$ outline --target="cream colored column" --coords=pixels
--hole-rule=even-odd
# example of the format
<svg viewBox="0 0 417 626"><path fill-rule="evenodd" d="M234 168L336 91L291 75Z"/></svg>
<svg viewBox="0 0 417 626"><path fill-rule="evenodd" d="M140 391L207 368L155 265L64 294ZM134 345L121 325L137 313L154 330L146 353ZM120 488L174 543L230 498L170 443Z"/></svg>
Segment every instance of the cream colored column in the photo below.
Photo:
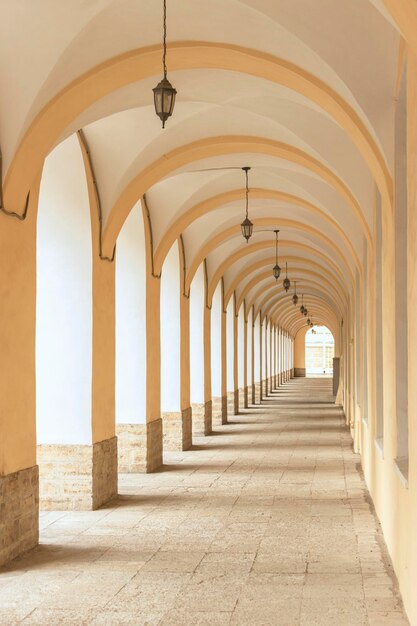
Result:
<svg viewBox="0 0 417 626"><path fill-rule="evenodd" d="M208 307L206 298L204 310L204 389L204 399L205 403L204 412L204 434L209 435L212 431L212 386L211 355L211 308Z"/></svg>
<svg viewBox="0 0 417 626"><path fill-rule="evenodd" d="M262 326L263 328L262 321L262 313L260 310L259 314L260 318L259 331L259 335L260 357L260 370L259 374L260 378L260 402L264 396L263 373L263 339Z"/></svg>
<svg viewBox="0 0 417 626"><path fill-rule="evenodd" d="M244 379L244 408L248 408L249 403L248 384L248 312L246 306L246 301L243 302L244 310L244 345L243 352L244 350L243 359L243 365L244 371L243 375Z"/></svg>
<svg viewBox="0 0 417 626"><path fill-rule="evenodd" d="M222 307L221 330L221 377L222 399L222 424L226 424L228 415L227 404L227 312L224 299L224 282L222 278Z"/></svg>
<svg viewBox="0 0 417 626"><path fill-rule="evenodd" d="M274 357L274 368L273 372L274 388L275 390L277 387L277 328L275 324L274 325L273 341Z"/></svg>
<svg viewBox="0 0 417 626"><path fill-rule="evenodd" d="M269 344L270 348L269 353L270 358L269 359L270 363L269 364L269 390L271 394L274 387L274 380L273 357L274 353L273 346L273 327L272 320L270 324L269 340Z"/></svg>
<svg viewBox="0 0 417 626"><path fill-rule="evenodd" d="M0 378L0 501L1 518L0 523L0 566L38 544L39 492L38 469L36 463L36 419L35 340L36 300L36 227L39 184L38 179L30 194L26 220L23 222L0 213L0 335L2 358L2 372Z"/></svg>
<svg viewBox="0 0 417 626"><path fill-rule="evenodd" d="M238 375L239 369L239 364L238 360L239 356L238 351L238 315L236 309L236 295L234 292L233 297L233 384L234 400L233 405L234 411L234 415L237 415L239 412L239 379Z"/></svg>
<svg viewBox="0 0 417 626"><path fill-rule="evenodd" d="M179 435L181 443L181 449L184 451L190 449L192 445L192 415L191 402L190 379L190 293L185 291L185 284L186 262L183 242L181 236L178 240L180 267L180 398L181 414L180 431Z"/></svg>
<svg viewBox="0 0 417 626"><path fill-rule="evenodd" d="M152 235L149 218L146 211L145 202L143 202L145 233L146 259L146 333L147 341L146 364L146 472L152 472L160 468L163 462L163 437L161 411L161 363L160 314L160 296L161 286L160 277L153 274L153 258Z"/></svg>
<svg viewBox="0 0 417 626"><path fill-rule="evenodd" d="M256 400L255 383L255 323L254 306L252 306L252 322L251 345L251 402L254 406Z"/></svg>

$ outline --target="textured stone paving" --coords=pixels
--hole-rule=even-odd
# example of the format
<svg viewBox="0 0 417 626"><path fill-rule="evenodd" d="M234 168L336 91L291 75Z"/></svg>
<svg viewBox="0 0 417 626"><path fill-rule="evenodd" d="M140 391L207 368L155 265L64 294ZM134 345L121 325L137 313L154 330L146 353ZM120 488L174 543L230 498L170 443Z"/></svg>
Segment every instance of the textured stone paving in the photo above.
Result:
<svg viewBox="0 0 417 626"><path fill-rule="evenodd" d="M340 409L331 404L329 379L298 379L286 384L262 405L233 418L230 425L216 427L213 436L201 439L191 452L170 454L163 472L150 475L123 475L119 483L123 495L110 507L93 512L49 512L41 515L42 545L0 572L0 624L49 625L184 625L363 626L398 626L406 624L390 561L359 470L359 457L352 452L350 439Z"/></svg>

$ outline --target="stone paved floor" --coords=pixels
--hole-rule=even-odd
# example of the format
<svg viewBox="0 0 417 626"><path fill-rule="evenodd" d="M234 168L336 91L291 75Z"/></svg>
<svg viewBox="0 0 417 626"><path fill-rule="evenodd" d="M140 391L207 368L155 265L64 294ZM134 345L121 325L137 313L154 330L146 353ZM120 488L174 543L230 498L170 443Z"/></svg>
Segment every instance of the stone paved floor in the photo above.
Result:
<svg viewBox="0 0 417 626"><path fill-rule="evenodd" d="M122 475L120 482L122 495L113 506L93 512L44 513L41 517L42 545L0 572L0 624L49 625L205 625L394 626L407 625L386 549L363 482L340 409L330 404L330 381L326 379L291 380L261 406L233 418L230 425L216 427L216 432L189 452L170 454L164 472L151 475Z"/></svg>

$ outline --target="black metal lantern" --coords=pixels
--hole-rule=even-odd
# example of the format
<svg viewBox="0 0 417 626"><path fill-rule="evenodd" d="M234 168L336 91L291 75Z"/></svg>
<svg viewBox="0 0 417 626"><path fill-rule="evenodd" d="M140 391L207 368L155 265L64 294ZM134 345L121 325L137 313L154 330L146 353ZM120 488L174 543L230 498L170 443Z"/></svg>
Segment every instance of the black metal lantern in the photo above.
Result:
<svg viewBox="0 0 417 626"><path fill-rule="evenodd" d="M246 240L247 244L253 232L253 224L250 220L248 216L248 200L249 194L248 177L248 173L251 168L249 167L242 168L245 173L246 181L246 215L245 219L241 224L241 231L243 236Z"/></svg>
<svg viewBox="0 0 417 626"><path fill-rule="evenodd" d="M308 311L307 308L304 308L304 314L303 312L304 316L306 316L308 315Z"/></svg>
<svg viewBox="0 0 417 626"><path fill-rule="evenodd" d="M302 295L302 303L300 309L301 316L302 315L304 315L304 312L305 308L303 302L303 293Z"/></svg>
<svg viewBox="0 0 417 626"><path fill-rule="evenodd" d="M284 280L283 281L283 287L286 292L288 292L290 288L291 284L289 278L288 280L287 269L287 261L286 264L286 276Z"/></svg>
<svg viewBox="0 0 417 626"><path fill-rule="evenodd" d="M273 275L276 280L280 277L281 271L281 269L278 263L278 236L279 230L274 230L276 238L275 248L276 256L276 262L273 268Z"/></svg>
<svg viewBox="0 0 417 626"><path fill-rule="evenodd" d="M162 122L162 126L164 129L166 120L172 115L174 108L177 91L171 84L167 78L166 53L166 0L163 0L163 63L164 77L153 90L154 96L154 104L156 113Z"/></svg>
<svg viewBox="0 0 417 626"><path fill-rule="evenodd" d="M294 283L294 293L292 299L292 303L293 301L294 306L297 306L298 300L298 296L296 292L296 286L297 282L295 280Z"/></svg>
<svg viewBox="0 0 417 626"><path fill-rule="evenodd" d="M310 327L311 323L311 321L308 317L307 321L307 325L309 325Z"/></svg>

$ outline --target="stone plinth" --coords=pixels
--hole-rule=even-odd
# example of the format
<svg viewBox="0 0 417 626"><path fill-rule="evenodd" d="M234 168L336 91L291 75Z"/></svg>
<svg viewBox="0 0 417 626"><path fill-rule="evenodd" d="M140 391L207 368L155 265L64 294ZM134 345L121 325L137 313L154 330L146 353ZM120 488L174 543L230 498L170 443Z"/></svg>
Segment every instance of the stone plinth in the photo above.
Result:
<svg viewBox="0 0 417 626"><path fill-rule="evenodd" d="M40 508L47 510L94 510L117 495L117 437L109 439L89 445L68 445L42 444L37 447L39 465L40 487Z"/></svg>
<svg viewBox="0 0 417 626"><path fill-rule="evenodd" d="M223 424L227 424L228 410L228 399L227 395L223 396L222 397L222 408L221 423Z"/></svg>
<svg viewBox="0 0 417 626"><path fill-rule="evenodd" d="M259 382L257 382L253 385L254 389L254 399L253 404L260 404L261 398L261 383Z"/></svg>
<svg viewBox="0 0 417 626"><path fill-rule="evenodd" d="M152 472L160 468L162 464L162 418L154 421L142 424L118 424L116 428L118 437L119 467L119 472L123 473Z"/></svg>
<svg viewBox="0 0 417 626"><path fill-rule="evenodd" d="M227 394L227 417L235 415L235 391L228 391Z"/></svg>
<svg viewBox="0 0 417 626"><path fill-rule="evenodd" d="M220 397L213 397L212 400L212 423L216 425L220 425L222 422L222 398Z"/></svg>
<svg viewBox="0 0 417 626"><path fill-rule="evenodd" d="M241 406L245 408L245 409L248 408L249 404L249 391L247 386L240 390L240 400Z"/></svg>
<svg viewBox="0 0 417 626"><path fill-rule="evenodd" d="M208 436L211 432L211 403L192 403L192 433L196 436Z"/></svg>
<svg viewBox="0 0 417 626"><path fill-rule="evenodd" d="M38 465L0 477L0 566L4 564L37 545L39 536L39 482Z"/></svg>
<svg viewBox="0 0 417 626"><path fill-rule="evenodd" d="M169 451L184 451L190 449L192 442L192 415L191 406L181 412L166 412L162 413L163 429L163 448Z"/></svg>
<svg viewBox="0 0 417 626"><path fill-rule="evenodd" d="M294 368L294 376L297 377L305 377L306 375L306 368Z"/></svg>

